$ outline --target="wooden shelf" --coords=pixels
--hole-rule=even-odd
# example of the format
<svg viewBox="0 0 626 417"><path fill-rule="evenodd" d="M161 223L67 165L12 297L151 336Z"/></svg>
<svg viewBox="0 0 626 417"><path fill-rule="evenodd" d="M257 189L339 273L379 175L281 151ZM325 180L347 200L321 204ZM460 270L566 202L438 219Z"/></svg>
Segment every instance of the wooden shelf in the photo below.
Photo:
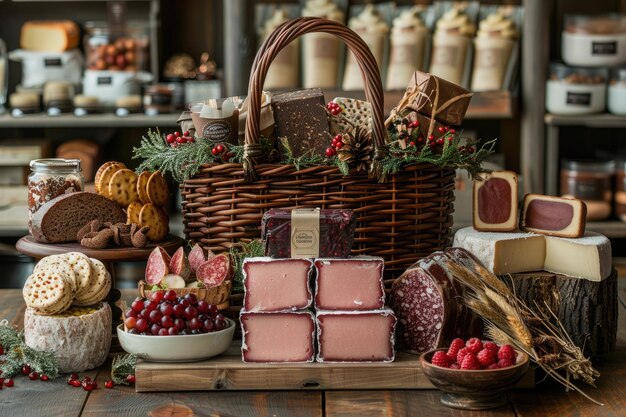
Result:
<svg viewBox="0 0 626 417"><path fill-rule="evenodd" d="M620 116L607 113L588 115L558 115L549 113L545 115L544 120L547 125L554 126L581 126L597 128L626 128L626 116Z"/></svg>
<svg viewBox="0 0 626 417"><path fill-rule="evenodd" d="M103 114L89 115L78 117L70 114L57 116L49 116L42 114L26 115L22 117L13 117L7 114L0 115L0 128L63 128L122 127L176 127L179 114L168 114L152 116L148 116L144 114L134 114L124 117L119 117L112 114Z"/></svg>
<svg viewBox="0 0 626 417"><path fill-rule="evenodd" d="M507 119L512 118L516 114L514 96L508 91L502 91L500 92L484 92L474 93L465 118L466 120L477 119ZM362 100L366 99L363 91L324 90L324 94L327 102L336 97L347 97ZM388 115L391 111L402 98L404 91L390 91L384 93L384 113Z"/></svg>

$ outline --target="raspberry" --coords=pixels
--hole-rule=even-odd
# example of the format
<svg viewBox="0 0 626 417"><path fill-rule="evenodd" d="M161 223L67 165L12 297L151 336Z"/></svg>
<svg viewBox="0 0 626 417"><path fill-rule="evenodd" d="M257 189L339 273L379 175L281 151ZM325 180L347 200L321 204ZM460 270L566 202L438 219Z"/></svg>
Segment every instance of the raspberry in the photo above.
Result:
<svg viewBox="0 0 626 417"><path fill-rule="evenodd" d="M466 370L480 370L481 366L478 360L474 354L472 353L467 353L464 357L462 362L460 368Z"/></svg>
<svg viewBox="0 0 626 417"><path fill-rule="evenodd" d="M498 368L504 368L513 366L513 362L508 359L504 358L506 359L500 359L497 364Z"/></svg>
<svg viewBox="0 0 626 417"><path fill-rule="evenodd" d="M495 369L499 369L499 367L497 363L493 363L491 364L484 369L492 370Z"/></svg>
<svg viewBox="0 0 626 417"><path fill-rule="evenodd" d="M455 338L451 343L448 349L447 354L452 357L456 357L458 353L458 352L461 348L465 347L465 342L461 339L459 338Z"/></svg>
<svg viewBox="0 0 626 417"><path fill-rule="evenodd" d="M456 363L454 363L450 365L450 369L458 369L456 370L460 369L460 368L459 364L455 362Z"/></svg>
<svg viewBox="0 0 626 417"><path fill-rule="evenodd" d="M469 353L470 353L467 348L462 348L458 351L457 356L457 362L460 364L462 364L464 357Z"/></svg>
<svg viewBox="0 0 626 417"><path fill-rule="evenodd" d="M511 362L514 363L516 358L516 354L512 346L510 345L504 345L502 346L501 346L498 352L498 359L507 359Z"/></svg>
<svg viewBox="0 0 626 417"><path fill-rule="evenodd" d="M450 367L450 362L448 356L445 352L441 351L436 351L432 357L431 362L433 365L441 367L448 368Z"/></svg>
<svg viewBox="0 0 626 417"><path fill-rule="evenodd" d="M494 354L497 355L499 348L497 344L491 341L490 341L483 343L483 348L488 350L493 351Z"/></svg>
<svg viewBox="0 0 626 417"><path fill-rule="evenodd" d="M482 367L485 368L492 364L496 363L497 361L497 354L491 350L487 349L488 348L483 348L482 350L478 352L477 357L478 360Z"/></svg>
<svg viewBox="0 0 626 417"><path fill-rule="evenodd" d="M482 342L477 338L470 338L466 343L466 347L471 353L476 354L481 350L482 350L483 346Z"/></svg>

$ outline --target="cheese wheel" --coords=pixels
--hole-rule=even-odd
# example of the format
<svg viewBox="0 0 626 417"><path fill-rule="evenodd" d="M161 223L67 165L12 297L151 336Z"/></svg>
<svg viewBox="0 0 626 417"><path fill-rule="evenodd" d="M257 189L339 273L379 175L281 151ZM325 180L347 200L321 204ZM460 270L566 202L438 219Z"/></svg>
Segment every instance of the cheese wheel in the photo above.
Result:
<svg viewBox="0 0 626 417"><path fill-rule="evenodd" d="M60 373L82 372L102 365L106 359L110 348L111 340L112 313L109 304L103 303L87 314L71 315L72 309L66 311L66 314L49 316L38 315L34 309L27 308L24 315L24 330L25 342L29 347L39 350L52 351L57 359ZM81 313L84 310L76 310Z"/></svg>
<svg viewBox="0 0 626 417"><path fill-rule="evenodd" d="M77 25L71 21L28 21L23 24L20 35L20 48L31 51L54 52L61 52L76 48L79 40L79 30Z"/></svg>

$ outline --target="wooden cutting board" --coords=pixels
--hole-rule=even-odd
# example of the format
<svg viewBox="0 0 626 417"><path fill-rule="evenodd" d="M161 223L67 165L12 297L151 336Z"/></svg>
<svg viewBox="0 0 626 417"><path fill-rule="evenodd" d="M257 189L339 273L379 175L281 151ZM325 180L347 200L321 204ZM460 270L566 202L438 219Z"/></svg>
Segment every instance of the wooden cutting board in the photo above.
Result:
<svg viewBox="0 0 626 417"><path fill-rule="evenodd" d="M332 390L347 389L354 390L377 389L435 389L423 373L419 363L419 356L398 351L394 363L335 364L325 363L295 364L265 364L245 363L241 361L241 340L235 340L229 349L225 354L205 361L185 363L158 363L139 360L136 366L136 382L135 387L137 392L172 391L254 390ZM534 371L530 370L516 387L523 388L534 388Z"/></svg>

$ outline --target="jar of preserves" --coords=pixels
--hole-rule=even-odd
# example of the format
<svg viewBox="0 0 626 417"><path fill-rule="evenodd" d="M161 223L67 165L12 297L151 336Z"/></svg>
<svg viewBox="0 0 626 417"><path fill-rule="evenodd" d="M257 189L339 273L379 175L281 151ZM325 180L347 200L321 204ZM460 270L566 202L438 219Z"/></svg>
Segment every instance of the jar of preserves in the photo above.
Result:
<svg viewBox="0 0 626 417"><path fill-rule="evenodd" d="M30 168L31 172L28 178L28 183L29 231L31 228L31 224L34 213L45 203L63 194L84 191L84 180L82 174L80 159L65 159L53 158L51 159L39 159L30 161Z"/></svg>
<svg viewBox="0 0 626 417"><path fill-rule="evenodd" d="M615 161L597 161L563 160L560 176L560 182L561 196L566 197L577 198L583 200L587 206L587 220L591 221L604 220L610 217L613 197L613 178L615 170Z"/></svg>

